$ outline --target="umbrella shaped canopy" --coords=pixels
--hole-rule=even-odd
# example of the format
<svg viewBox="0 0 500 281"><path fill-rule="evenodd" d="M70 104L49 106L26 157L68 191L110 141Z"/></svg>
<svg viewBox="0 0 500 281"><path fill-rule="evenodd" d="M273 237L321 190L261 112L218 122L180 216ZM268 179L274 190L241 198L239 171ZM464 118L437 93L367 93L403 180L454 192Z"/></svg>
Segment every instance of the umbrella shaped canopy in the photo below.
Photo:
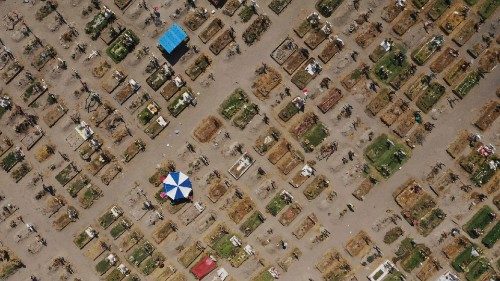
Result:
<svg viewBox="0 0 500 281"><path fill-rule="evenodd" d="M188 176L181 172L170 172L167 176L163 181L164 194L173 200L185 199L188 198L192 190L192 184Z"/></svg>

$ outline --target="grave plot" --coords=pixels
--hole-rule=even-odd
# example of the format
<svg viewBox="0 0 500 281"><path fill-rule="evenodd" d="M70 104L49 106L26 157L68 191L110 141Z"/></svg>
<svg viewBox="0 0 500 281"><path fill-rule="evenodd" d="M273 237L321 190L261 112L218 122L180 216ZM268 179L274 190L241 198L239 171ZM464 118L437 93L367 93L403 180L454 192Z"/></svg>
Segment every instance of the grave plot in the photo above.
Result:
<svg viewBox="0 0 500 281"><path fill-rule="evenodd" d="M136 245L132 252L128 255L127 259L129 262L137 267L141 266L141 263L144 261L153 254L156 249L154 247L150 242L146 241L141 241L140 244Z"/></svg>
<svg viewBox="0 0 500 281"><path fill-rule="evenodd" d="M276 165L276 167L285 175L289 174L292 170L300 164L304 162L304 157L299 151L293 150L278 161Z"/></svg>
<svg viewBox="0 0 500 281"><path fill-rule="evenodd" d="M412 0L413 5L414 4L416 8L420 9L424 7L429 1L430 0Z"/></svg>
<svg viewBox="0 0 500 281"><path fill-rule="evenodd" d="M250 5L243 4L242 8L238 14L238 15L243 23L245 23L249 21L256 13L256 10L252 7L254 6Z"/></svg>
<svg viewBox="0 0 500 281"><path fill-rule="evenodd" d="M222 180L217 180L209 186L207 196L210 200L214 203L218 202L219 199L225 195L228 190L228 188L224 183Z"/></svg>
<svg viewBox="0 0 500 281"><path fill-rule="evenodd" d="M401 227L397 226L392 228L386 232L383 239L384 243L389 244L391 244L399 239L404 233L404 232Z"/></svg>
<svg viewBox="0 0 500 281"><path fill-rule="evenodd" d="M253 103L249 103L251 104L247 104L243 105L242 110L237 113L232 121L233 125L241 129L242 130L247 126L258 113L259 109L257 105Z"/></svg>
<svg viewBox="0 0 500 281"><path fill-rule="evenodd" d="M299 25L295 26L293 29L297 36L301 38L302 38L313 28L317 28L320 24L319 18L318 14L313 12L303 20L301 21Z"/></svg>
<svg viewBox="0 0 500 281"><path fill-rule="evenodd" d="M427 14L431 20L435 21L441 17L450 6L451 2L447 0L435 0L431 5L429 10Z"/></svg>
<svg viewBox="0 0 500 281"><path fill-rule="evenodd" d="M396 139L387 135L383 134L378 137L365 149L364 154L368 158L369 162L384 178L388 178L400 168L408 159L411 155L409 149L405 146L396 141Z"/></svg>
<svg viewBox="0 0 500 281"><path fill-rule="evenodd" d="M297 86L300 90L302 90L321 72L322 68L319 64L314 58L310 58L292 77L291 82Z"/></svg>
<svg viewBox="0 0 500 281"><path fill-rule="evenodd" d="M392 100L395 93L386 88L381 88L383 89L380 89L376 96L370 101L366 107L367 112L372 116L375 116L390 104Z"/></svg>
<svg viewBox="0 0 500 281"><path fill-rule="evenodd" d="M54 177L62 186L64 186L72 180L79 172L78 168L74 165L75 164L70 163Z"/></svg>
<svg viewBox="0 0 500 281"><path fill-rule="evenodd" d="M463 59L461 59L451 67L445 74L443 78L446 83L451 86L452 86L461 79L469 68L471 64Z"/></svg>
<svg viewBox="0 0 500 281"><path fill-rule="evenodd" d="M14 59L15 60L10 60L10 61L3 69L0 75L5 84L9 84L24 68L25 67L18 62L18 61Z"/></svg>
<svg viewBox="0 0 500 281"><path fill-rule="evenodd" d="M205 209L205 207L202 203L198 202L195 202L192 204L182 212L179 216L180 221L182 221L184 225L187 225L194 221Z"/></svg>
<svg viewBox="0 0 500 281"><path fill-rule="evenodd" d="M292 233L297 239L301 239L302 238L318 223L318 219L314 213L312 213L306 217L301 221L297 227Z"/></svg>
<svg viewBox="0 0 500 281"><path fill-rule="evenodd" d="M397 124L393 131L395 134L402 138L404 138L416 123L416 118L414 113L412 112L407 112L399 119Z"/></svg>
<svg viewBox="0 0 500 281"><path fill-rule="evenodd" d="M496 243L500 238L500 222L497 222L486 234L481 241L485 247L492 249Z"/></svg>
<svg viewBox="0 0 500 281"><path fill-rule="evenodd" d="M224 5L223 14L224 14L230 17L233 16L236 11L241 7L242 4L243 3L238 0L230 0Z"/></svg>
<svg viewBox="0 0 500 281"><path fill-rule="evenodd" d="M242 233L247 237L257 229L260 225L264 223L265 219L265 218L261 212L257 211L255 211L241 224L239 228Z"/></svg>
<svg viewBox="0 0 500 281"><path fill-rule="evenodd" d="M94 66L92 69L92 75L96 78L100 79L101 78L111 69L111 66L106 59L101 59L101 60L94 64Z"/></svg>
<svg viewBox="0 0 500 281"><path fill-rule="evenodd" d="M381 18L388 23L390 23L405 9L405 5L400 3L396 1L390 1L388 5L384 7L382 11Z"/></svg>
<svg viewBox="0 0 500 281"><path fill-rule="evenodd" d="M478 166L477 170L473 173L472 174L470 180L477 186L482 186L488 183L494 176L497 172L496 166L500 165L500 158L498 158L498 156L494 154L486 159L486 161Z"/></svg>
<svg viewBox="0 0 500 281"><path fill-rule="evenodd" d="M164 64L151 74L146 80L147 84L155 91L159 89L171 78L172 74L171 68L166 64Z"/></svg>
<svg viewBox="0 0 500 281"><path fill-rule="evenodd" d="M125 73L121 70L117 68L113 68L111 71L105 74L101 82L101 86L107 93L111 93L112 92L127 78L127 74Z"/></svg>
<svg viewBox="0 0 500 281"><path fill-rule="evenodd" d="M479 57L484 52L489 48L489 44L491 43L486 42L483 40L482 40L473 44L471 48L467 49L467 53L473 57L475 59Z"/></svg>
<svg viewBox="0 0 500 281"><path fill-rule="evenodd" d="M238 235L229 232L225 225L220 225L210 233L206 238L208 244L213 250L218 257L228 260L230 264L234 267L239 267L249 256L244 247L242 247L242 242Z"/></svg>
<svg viewBox="0 0 500 281"><path fill-rule="evenodd" d="M283 190L275 196L266 206L266 211L272 215L273 216L277 216L281 210L283 210L287 205L291 204L293 200L293 196L287 191Z"/></svg>
<svg viewBox="0 0 500 281"><path fill-rule="evenodd" d="M245 216L251 212L255 207L255 205L251 199L250 197L246 196L241 199L233 203L233 205L229 208L228 212L228 216L237 224L239 224Z"/></svg>
<svg viewBox="0 0 500 281"><path fill-rule="evenodd" d="M91 139L86 140L78 149L78 153L82 159L86 161L90 161L91 160L91 156L96 152L102 147L103 141L102 139L95 135L93 135Z"/></svg>
<svg viewBox="0 0 500 281"><path fill-rule="evenodd" d="M112 43L122 32L126 30L125 25L121 20L116 20L118 21L114 21L107 26L100 35L101 40L103 40L106 45L108 45Z"/></svg>
<svg viewBox="0 0 500 281"><path fill-rule="evenodd" d="M2 156L13 146L13 142L6 136L3 136L0 142L0 156Z"/></svg>
<svg viewBox="0 0 500 281"><path fill-rule="evenodd" d="M131 143L125 150L122 155L123 159L125 162L129 162L139 153L145 151L146 145L142 139L137 139Z"/></svg>
<svg viewBox="0 0 500 281"><path fill-rule="evenodd" d="M414 148L418 145L423 145L424 140L431 131L430 129L426 127L426 124L423 125L419 124L417 126L410 134L405 140L408 146L413 149Z"/></svg>
<svg viewBox="0 0 500 281"><path fill-rule="evenodd" d="M294 42L293 38L287 37L278 46L271 54L271 57L280 65L282 65L293 53L297 51L298 47L298 45Z"/></svg>
<svg viewBox="0 0 500 281"><path fill-rule="evenodd" d="M194 81L200 75L205 72L208 67L209 67L211 63L211 59L207 56L203 54L202 54L186 69L185 73L190 77L190 79Z"/></svg>
<svg viewBox="0 0 500 281"><path fill-rule="evenodd" d="M401 115L402 115L409 110L409 106L408 105L404 100L400 99L398 99L398 100L394 102L390 108L383 114L381 115L380 119L385 125L389 127L395 123Z"/></svg>
<svg viewBox="0 0 500 281"><path fill-rule="evenodd" d="M287 122L304 109L304 101L301 97L297 96L286 104L283 108L279 111L278 116L282 121Z"/></svg>
<svg viewBox="0 0 500 281"><path fill-rule="evenodd" d="M94 203L96 201L101 197L102 197L102 190L96 186L92 185L87 185L83 191L78 194L77 199L83 209L87 209L91 207Z"/></svg>
<svg viewBox="0 0 500 281"><path fill-rule="evenodd" d="M160 185L162 182L161 177L165 176L166 175L170 172L172 172L176 170L175 163L172 161L167 160L157 165L157 168L156 168L154 173L149 177L148 181L153 185L156 187Z"/></svg>
<svg viewBox="0 0 500 281"><path fill-rule="evenodd" d="M431 82L423 94L420 95L415 102L416 106L425 113L428 113L432 108L441 98L445 93L445 87L442 85L436 82Z"/></svg>
<svg viewBox="0 0 500 281"><path fill-rule="evenodd" d="M380 26L376 23L370 23L370 24L363 26L361 30L357 32L359 33L358 34L355 39L355 42L363 49L369 46L380 34L382 30Z"/></svg>
<svg viewBox="0 0 500 281"><path fill-rule="evenodd" d="M122 172L122 167L116 163L114 162L112 162L102 173L100 177L102 183L106 185L109 185L113 179L115 179L117 175L121 172Z"/></svg>
<svg viewBox="0 0 500 281"><path fill-rule="evenodd" d="M354 191L352 194L355 198L361 201L363 201L365 196L369 193L372 188L376 185L377 181L376 179L370 176L370 177L364 179Z"/></svg>
<svg viewBox="0 0 500 281"><path fill-rule="evenodd" d="M472 245L468 238L461 234L452 238L451 242L442 247L442 252L446 258L450 260L454 260L461 252L467 248Z"/></svg>
<svg viewBox="0 0 500 281"><path fill-rule="evenodd" d="M318 56L321 61L325 64L329 62L333 57L343 49L344 45L343 41L342 41L338 38L334 38L336 39L329 39L325 46L322 50Z"/></svg>
<svg viewBox="0 0 500 281"><path fill-rule="evenodd" d="M361 81L369 71L369 67L366 64L362 63L360 65L349 74L342 78L341 83L349 92L359 81Z"/></svg>
<svg viewBox="0 0 500 281"><path fill-rule="evenodd" d="M115 63L118 63L125 59L128 54L132 52L139 43L140 42L139 37L136 36L134 32L130 30L127 30L121 34L106 50L106 52Z"/></svg>
<svg viewBox="0 0 500 281"><path fill-rule="evenodd" d="M117 239L124 233L129 229L132 227L132 223L129 219L125 218L124 218L120 220L110 229L110 234L113 239L115 240Z"/></svg>
<svg viewBox="0 0 500 281"><path fill-rule="evenodd" d="M409 29L419 22L418 12L414 10L408 9L409 10L404 10L399 17L398 21L393 25L393 30L397 35L401 36L405 34Z"/></svg>
<svg viewBox="0 0 500 281"><path fill-rule="evenodd" d="M178 259L179 263L185 267L186 268L187 268L204 252L205 248L201 242L200 241L196 241L185 249L180 255Z"/></svg>
<svg viewBox="0 0 500 281"><path fill-rule="evenodd" d="M432 251L428 247L420 243L416 243L413 239L409 238L405 238L401 243L396 252L397 260L399 260L401 266L405 271L409 273L415 269L421 266L423 262L425 262L429 257Z"/></svg>
<svg viewBox="0 0 500 281"><path fill-rule="evenodd" d="M247 94L241 88L237 88L223 101L219 107L219 113L226 119L230 120L235 114L239 112L242 107L249 101L248 98Z"/></svg>
<svg viewBox="0 0 500 281"><path fill-rule="evenodd" d="M460 5L456 7L455 7L453 11L449 14L448 15L441 24L441 29L448 35L452 33L455 29L457 27L467 18L469 12L469 8L465 5Z"/></svg>
<svg viewBox="0 0 500 281"><path fill-rule="evenodd" d="M363 256L369 252L373 246L373 243L371 239L366 232L362 231L358 232L358 233L348 240L345 246L345 249L352 257Z"/></svg>
<svg viewBox="0 0 500 281"><path fill-rule="evenodd" d="M167 81L165 85L160 91L160 95L167 101L168 101L186 84L180 75L176 75L178 76L173 77L173 79ZM139 105L138 104L137 108L141 106Z"/></svg>
<svg viewBox="0 0 500 281"><path fill-rule="evenodd" d="M96 14L92 20L86 24L85 29L85 33L89 35L90 36L92 40L96 40L100 35L103 30L115 19L115 15L114 14L111 10L107 9L104 9L97 14Z"/></svg>
<svg viewBox="0 0 500 281"><path fill-rule="evenodd" d="M395 43L394 43L393 39L389 38L385 38L370 54L369 57L372 62L376 63L384 56L393 48ZM400 49L403 47L399 46L396 48Z"/></svg>
<svg viewBox="0 0 500 281"><path fill-rule="evenodd" d="M485 131L492 126L495 121L500 115L500 103L494 100L490 101L485 105L481 111L481 115L479 117L474 123L475 126L480 129L480 130Z"/></svg>
<svg viewBox="0 0 500 281"><path fill-rule="evenodd" d="M332 15L332 13L339 7L342 2L342 0L318 0L315 7L324 17L328 17Z"/></svg>
<svg viewBox="0 0 500 281"><path fill-rule="evenodd" d="M100 226L104 229L106 229L110 226L123 214L123 210L119 207L115 205L111 207L103 214L98 218L98 222Z"/></svg>
<svg viewBox="0 0 500 281"><path fill-rule="evenodd" d="M299 215L302 211L302 207L296 202L292 202L288 207L280 216L278 220L283 226L287 226L291 224Z"/></svg>
<svg viewBox="0 0 500 281"><path fill-rule="evenodd" d="M58 6L58 3L55 1L48 1L42 5L36 12L35 14L35 18L37 21L41 21L46 17L56 10Z"/></svg>
<svg viewBox="0 0 500 281"><path fill-rule="evenodd" d="M268 99L271 91L282 82L282 77L280 73L271 67L265 66L263 70L259 69L257 70L257 74L252 85L253 92L255 96L262 100Z"/></svg>
<svg viewBox="0 0 500 281"><path fill-rule="evenodd" d="M386 84L392 86L396 90L400 89L413 75L415 73L416 67L411 64L406 55L406 50L402 48L401 49L395 46L376 63L373 68L372 73L375 78L379 81Z"/></svg>
<svg viewBox="0 0 500 281"><path fill-rule="evenodd" d="M480 6L478 10L478 14L484 19L488 19L491 15L493 15L495 11L500 4L495 0L485 0Z"/></svg>
<svg viewBox="0 0 500 281"><path fill-rule="evenodd" d="M115 111L115 108L107 102L103 102L90 116L90 120L94 126L98 126L110 115Z"/></svg>
<svg viewBox="0 0 500 281"><path fill-rule="evenodd" d="M48 90L48 86L46 84L43 80L34 80L25 90L22 95L22 98L24 102L28 105L29 105L33 104L36 100Z"/></svg>
<svg viewBox="0 0 500 281"><path fill-rule="evenodd" d="M207 20L210 15L208 12L205 8L200 7L191 11L185 18L183 22L185 26L187 26L191 31L195 31Z"/></svg>
<svg viewBox="0 0 500 281"><path fill-rule="evenodd" d="M213 54L217 55L224 50L226 46L227 46L232 42L234 41L234 35L231 29L227 29L215 39L209 47Z"/></svg>
<svg viewBox="0 0 500 281"><path fill-rule="evenodd" d="M428 39L418 46L412 53L412 57L415 62L419 65L424 65L435 53L439 51L444 43L444 37L441 35L437 35Z"/></svg>
<svg viewBox="0 0 500 281"><path fill-rule="evenodd" d="M224 24L219 18L214 18L209 24L198 36L201 40L205 44L223 28Z"/></svg>
<svg viewBox="0 0 500 281"><path fill-rule="evenodd" d="M271 25L271 21L269 17L265 15L259 15L250 25L247 29L243 32L242 37L245 43L250 46L251 45L258 41L263 34L269 27Z"/></svg>
<svg viewBox="0 0 500 281"><path fill-rule="evenodd" d="M213 116L208 116L207 118L203 119L199 125L194 129L193 134L194 136L199 142L204 143L208 142L213 139L215 135L219 132L222 126L222 124L220 120Z"/></svg>
<svg viewBox="0 0 500 281"><path fill-rule="evenodd" d="M21 143L25 146L27 150L31 150L36 143L44 136L44 131L37 125L33 127L30 127L25 133L26 135L21 139Z"/></svg>
<svg viewBox="0 0 500 281"><path fill-rule="evenodd" d="M281 136L281 134L276 128L272 127L271 127L263 134L259 135L259 136L255 141L255 143L253 147L258 154L262 155L266 154L276 143L277 143Z"/></svg>
<svg viewBox="0 0 500 281"><path fill-rule="evenodd" d="M407 98L413 101L417 99L422 94L427 90L432 79L429 75L427 75L421 74L416 80L411 83L404 93Z"/></svg>
<svg viewBox="0 0 500 281"><path fill-rule="evenodd" d="M431 256L425 261L416 275L417 277L420 281L424 281L431 280L431 276L432 278L442 267L441 265L437 259Z"/></svg>
<svg viewBox="0 0 500 281"><path fill-rule="evenodd" d="M482 74L478 71L476 70L472 70L464 76L462 80L456 86L452 91L456 95L460 98L463 99L472 89L474 87L479 84L480 79Z"/></svg>
<svg viewBox="0 0 500 281"><path fill-rule="evenodd" d="M291 150L291 144L284 138L282 138L277 144L276 146L271 149L271 151L268 156L268 160L274 165L275 164L285 155Z"/></svg>
<svg viewBox="0 0 500 281"><path fill-rule="evenodd" d="M29 163L25 162L21 162L17 167L12 170L11 174L11 178L17 183L23 179L32 169L32 167Z"/></svg>
<svg viewBox="0 0 500 281"><path fill-rule="evenodd" d="M168 110L173 117L177 117L179 115L191 104L194 99L194 94L191 88L187 87L183 87L183 88L179 90L179 92L175 98L171 100L167 107Z"/></svg>
<svg viewBox="0 0 500 281"><path fill-rule="evenodd" d="M86 170L94 176L109 163L114 159L114 157L109 151L105 150L101 151L103 152L98 153L89 163L86 167Z"/></svg>
<svg viewBox="0 0 500 281"><path fill-rule="evenodd" d="M113 97L120 105L122 105L134 94L140 89L140 85L134 80L130 79L128 83L122 87L119 91L114 94Z"/></svg>
<svg viewBox="0 0 500 281"><path fill-rule="evenodd" d="M291 0L272 0L268 6L272 11L278 15L293 1Z"/></svg>
<svg viewBox="0 0 500 281"><path fill-rule="evenodd" d="M97 232L92 226L88 226L85 230L78 234L74 236L73 242L79 249L83 249L92 239L96 237L98 233Z"/></svg>
<svg viewBox="0 0 500 281"><path fill-rule="evenodd" d="M39 49L38 48L32 56L31 64L36 70L40 71L49 61L57 56L57 52L56 51L53 47L49 45L45 45L43 48Z"/></svg>
<svg viewBox="0 0 500 281"><path fill-rule="evenodd" d="M66 106L60 103L55 103L48 108L47 111L43 117L44 122L46 123L49 128L53 127L66 113L68 110Z"/></svg>
<svg viewBox="0 0 500 281"><path fill-rule="evenodd" d="M491 47L493 48L489 48L480 56L479 60L479 64L478 71L481 73L488 73L492 72L495 67L497 66L498 62L498 58L500 50L499 48Z"/></svg>
<svg viewBox="0 0 500 281"><path fill-rule="evenodd" d="M325 114L338 104L341 99L343 98L342 93L340 89L336 88L332 88L326 93L322 96L317 106L323 114Z"/></svg>
<svg viewBox="0 0 500 281"><path fill-rule="evenodd" d="M317 28L313 29L313 31L308 34L304 41L305 45L309 47L312 51L313 50L321 44L332 32L330 23L326 22L321 28Z"/></svg>
<svg viewBox="0 0 500 281"><path fill-rule="evenodd" d="M157 244L161 244L165 239L176 231L176 227L174 223L170 220L167 220L156 227L152 234L152 238L155 243Z"/></svg>
<svg viewBox="0 0 500 281"><path fill-rule="evenodd" d="M309 52L308 50L303 48L299 48L298 51L297 51L290 55L283 65L283 69L289 74L291 75L307 60L309 56Z"/></svg>
<svg viewBox="0 0 500 281"><path fill-rule="evenodd" d="M351 275L353 274L351 265L348 262L338 251L334 249L330 249L319 259L315 266L322 275L325 280L348 280Z"/></svg>
<svg viewBox="0 0 500 281"><path fill-rule="evenodd" d="M290 251L278 260L278 264L285 272L289 270L288 269L292 267L295 261L298 261L302 255L302 253L299 248L295 247Z"/></svg>
<svg viewBox="0 0 500 281"><path fill-rule="evenodd" d="M327 180L325 176L321 175L315 177L313 181L304 189L303 193L308 200L312 200L318 197L325 189L329 187L329 180Z"/></svg>
<svg viewBox="0 0 500 281"><path fill-rule="evenodd" d="M467 19L462 25L458 31L453 35L452 40L459 46L463 46L476 32L474 27L476 23L476 21L472 19Z"/></svg>
<svg viewBox="0 0 500 281"><path fill-rule="evenodd" d="M440 73L447 67L453 63L458 56L458 52L457 50L450 47L447 47L430 65L430 69L435 73Z"/></svg>

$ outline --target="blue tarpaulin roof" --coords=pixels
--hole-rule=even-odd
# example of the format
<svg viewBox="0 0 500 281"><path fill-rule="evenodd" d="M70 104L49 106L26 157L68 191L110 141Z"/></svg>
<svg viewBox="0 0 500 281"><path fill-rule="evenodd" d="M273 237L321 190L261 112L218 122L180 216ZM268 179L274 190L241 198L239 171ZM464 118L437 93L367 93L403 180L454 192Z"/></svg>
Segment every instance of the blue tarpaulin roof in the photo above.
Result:
<svg viewBox="0 0 500 281"><path fill-rule="evenodd" d="M175 23L160 37L159 42L160 46L168 53L170 53L178 46L188 37L184 30L177 24Z"/></svg>

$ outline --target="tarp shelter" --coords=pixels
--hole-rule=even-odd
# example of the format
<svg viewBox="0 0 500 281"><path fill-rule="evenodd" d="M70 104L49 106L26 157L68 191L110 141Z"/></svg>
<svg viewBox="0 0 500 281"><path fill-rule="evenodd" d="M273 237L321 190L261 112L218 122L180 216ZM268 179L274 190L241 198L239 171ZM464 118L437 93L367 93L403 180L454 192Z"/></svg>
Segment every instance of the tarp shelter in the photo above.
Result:
<svg viewBox="0 0 500 281"><path fill-rule="evenodd" d="M192 191L192 185L191 181L188 176L181 172L170 172L163 181L164 194L174 201L177 200L187 199Z"/></svg>
<svg viewBox="0 0 500 281"><path fill-rule="evenodd" d="M174 51L174 49L184 42L188 37L186 33L182 28L182 27L175 23L160 37L160 38L158 42L161 48L166 52L170 54Z"/></svg>
<svg viewBox="0 0 500 281"><path fill-rule="evenodd" d="M196 279L200 280L210 273L211 272L217 267L216 261L209 256L207 255L202 259L191 269L191 273L196 277Z"/></svg>

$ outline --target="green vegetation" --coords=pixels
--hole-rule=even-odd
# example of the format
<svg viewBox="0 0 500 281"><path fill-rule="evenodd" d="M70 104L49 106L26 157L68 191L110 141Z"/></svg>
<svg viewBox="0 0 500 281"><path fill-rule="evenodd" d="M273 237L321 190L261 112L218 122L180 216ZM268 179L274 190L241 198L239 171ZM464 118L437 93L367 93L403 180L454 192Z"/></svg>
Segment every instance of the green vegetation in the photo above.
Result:
<svg viewBox="0 0 500 281"><path fill-rule="evenodd" d="M479 8L478 13L482 18L486 19L493 15L495 11L500 4L500 1L498 0L485 0L481 6Z"/></svg>
<svg viewBox="0 0 500 281"><path fill-rule="evenodd" d="M412 56L415 62L419 65L423 65L430 59L433 54L440 50L441 47L444 41L443 36L434 36L428 40L424 44L419 47L413 52Z"/></svg>
<svg viewBox="0 0 500 281"><path fill-rule="evenodd" d="M412 1L416 8L421 9L425 4L429 2L429 0L414 0Z"/></svg>
<svg viewBox="0 0 500 281"><path fill-rule="evenodd" d="M325 127L323 123L319 122L318 122L310 129L303 135L301 143L303 147L306 152L311 152L317 146L322 143L325 138L329 135L327 128Z"/></svg>
<svg viewBox="0 0 500 281"><path fill-rule="evenodd" d="M445 93L446 88L442 85L436 82L432 82L427 88L425 92L421 95L419 97L416 102L417 107L421 110L426 113L430 111L432 108L440 99Z"/></svg>
<svg viewBox="0 0 500 281"><path fill-rule="evenodd" d="M247 45L251 45L260 39L261 35L268 29L271 23L270 19L268 16L264 15L259 15L250 26L246 29L242 35L244 41Z"/></svg>
<svg viewBox="0 0 500 281"><path fill-rule="evenodd" d="M135 249L131 254L128 259L129 261L130 262L137 266L153 253L154 249L155 250L153 246L147 241L144 242L144 243L135 248Z"/></svg>
<svg viewBox="0 0 500 281"><path fill-rule="evenodd" d="M285 122L289 121L290 119L298 113L300 112L300 109L291 101L281 110L280 111L278 115L282 121L283 120Z"/></svg>
<svg viewBox="0 0 500 281"><path fill-rule="evenodd" d="M489 182L489 181L495 174L497 170L492 168L490 164L492 162L494 162L494 165L498 167L500 164L500 160L495 154L492 158L487 161L482 163L476 171L472 174L471 179L477 186L481 186Z"/></svg>
<svg viewBox="0 0 500 281"><path fill-rule="evenodd" d="M123 219L110 230L110 235L115 239L119 238L130 226L131 224L128 220L124 219Z"/></svg>
<svg viewBox="0 0 500 281"><path fill-rule="evenodd" d="M211 63L209 57L203 54L201 54L185 71L185 72L193 81L207 69Z"/></svg>
<svg viewBox="0 0 500 281"><path fill-rule="evenodd" d="M31 171L31 167L28 163L24 162L22 162L19 167L13 170L11 174L11 176L17 184L17 182L18 182Z"/></svg>
<svg viewBox="0 0 500 281"><path fill-rule="evenodd" d="M469 93L472 88L478 84L481 77L480 73L477 71L471 71L453 90L453 91L459 98L463 98Z"/></svg>
<svg viewBox="0 0 500 281"><path fill-rule="evenodd" d="M286 197L286 195L281 195L283 194L279 193L270 201L266 207L266 209L272 216L276 216L289 202Z"/></svg>
<svg viewBox="0 0 500 281"><path fill-rule="evenodd" d="M435 21L436 20L447 10L452 1L448 0L439 0L435 1L428 13L429 17L433 20Z"/></svg>
<svg viewBox="0 0 500 281"><path fill-rule="evenodd" d="M238 249L234 246L230 240L230 238L234 235L230 234L224 234L221 238L216 241L215 242L212 247L220 257L225 258L229 258L233 257L236 253Z"/></svg>
<svg viewBox="0 0 500 281"><path fill-rule="evenodd" d="M240 88L236 88L229 96L229 97L224 100L220 106L219 109L220 114L225 118L229 120L230 119L248 102L248 97L246 93Z"/></svg>
<svg viewBox="0 0 500 281"><path fill-rule="evenodd" d="M439 225L443 222L446 216L446 215L441 209L437 208L436 208L431 211L421 218L417 226L417 231L424 237L428 235Z"/></svg>
<svg viewBox="0 0 500 281"><path fill-rule="evenodd" d="M488 248L492 248L499 239L500 237L500 222L497 222L493 228L486 234L482 240L483 245L484 245Z"/></svg>
<svg viewBox="0 0 500 281"><path fill-rule="evenodd" d="M479 253L479 249L475 249L475 245L469 245L454 259L452 263L452 267L458 272L464 272L467 267L473 262L479 258L471 253L474 251L478 251Z"/></svg>
<svg viewBox="0 0 500 281"><path fill-rule="evenodd" d="M242 223L240 227L240 231L246 235L244 236L248 236L264 222L263 217L263 216L259 211L255 211L246 221Z"/></svg>
<svg viewBox="0 0 500 281"><path fill-rule="evenodd" d="M122 280L125 276L118 268L114 268L106 277L105 280L108 281L118 281Z"/></svg>
<svg viewBox="0 0 500 281"><path fill-rule="evenodd" d="M105 214L100 217L98 221L99 221L100 226L104 228L105 229L109 227L116 219L116 218L112 212L111 211L107 211Z"/></svg>
<svg viewBox="0 0 500 281"><path fill-rule="evenodd" d="M242 22L248 22L252 17L252 16L256 14L254 7L251 5L243 5L243 6L238 14Z"/></svg>
<svg viewBox="0 0 500 281"><path fill-rule="evenodd" d="M159 266L161 262L165 261L165 257L160 253L159 252L155 252L152 256L143 261L140 266L140 270L143 274L147 276L151 274L155 269L159 267Z"/></svg>
<svg viewBox="0 0 500 281"><path fill-rule="evenodd" d="M399 46L395 46L392 50L387 53L380 59L377 62L374 66L372 71L375 77L380 81L387 84L391 84L391 82L397 80L399 76L403 73L407 72L411 65L406 56L406 51L403 47Z"/></svg>
<svg viewBox="0 0 500 281"><path fill-rule="evenodd" d="M389 244L393 243L394 242L400 237L404 234L404 233L401 227L395 227L386 232L383 239L384 243Z"/></svg>
<svg viewBox="0 0 500 281"><path fill-rule="evenodd" d="M489 224L494 221L494 212L490 206L486 205L476 212L476 213L462 228L473 238L478 238Z"/></svg>
<svg viewBox="0 0 500 281"><path fill-rule="evenodd" d="M365 150L364 154L367 158L372 166L374 166L379 173L385 178L388 178L394 173L401 168L401 167L409 158L411 156L409 148L398 142L395 138L382 134L369 145Z"/></svg>
<svg viewBox="0 0 500 281"><path fill-rule="evenodd" d="M239 112L233 120L233 124L237 127L243 130L258 113L258 107L256 104L252 103L251 104L247 104L243 106L243 110Z"/></svg>
<svg viewBox="0 0 500 281"><path fill-rule="evenodd" d="M86 244L92 240L93 239L89 236L87 234L85 231L82 231L79 235L75 237L73 241L76 246L80 249L82 249Z"/></svg>
<svg viewBox="0 0 500 281"><path fill-rule="evenodd" d="M105 11L101 11L103 12L98 13L91 21L86 24L85 28L85 32L90 35L90 36L92 40L96 40L99 36L101 33L107 26L115 17L113 13L109 13Z"/></svg>
<svg viewBox="0 0 500 281"><path fill-rule="evenodd" d="M474 281L479 280L480 277L485 273L491 269L491 266L489 262L486 258L481 258L469 266L467 271L465 275L467 280L470 281Z"/></svg>
<svg viewBox="0 0 500 281"><path fill-rule="evenodd" d="M281 13L292 0L272 0L270 4L268 6L272 11L278 15Z"/></svg>
<svg viewBox="0 0 500 281"><path fill-rule="evenodd" d="M67 184L69 181L75 177L77 172L74 166L70 163L60 172L55 176L56 180L63 186Z"/></svg>
<svg viewBox="0 0 500 281"><path fill-rule="evenodd" d="M319 0L316 4L316 8L320 13L322 16L327 17L331 16L332 14L335 10L342 2L342 0Z"/></svg>
<svg viewBox="0 0 500 281"><path fill-rule="evenodd" d="M133 31L127 30L122 34L107 48L106 52L116 64L120 62L139 44L139 38L135 35Z"/></svg>
<svg viewBox="0 0 500 281"><path fill-rule="evenodd" d="M86 209L90 207L94 202L96 200L101 196L101 192L98 188L93 186L89 186L81 196L79 199L80 205L81 203L82 208Z"/></svg>
<svg viewBox="0 0 500 281"><path fill-rule="evenodd" d="M137 114L137 117L141 125L145 125L149 123L152 120L155 115L149 110L147 106Z"/></svg>
<svg viewBox="0 0 500 281"><path fill-rule="evenodd" d="M105 258L96 264L95 268L97 272L101 275L102 275L108 271L112 266L111 262L106 258Z"/></svg>

